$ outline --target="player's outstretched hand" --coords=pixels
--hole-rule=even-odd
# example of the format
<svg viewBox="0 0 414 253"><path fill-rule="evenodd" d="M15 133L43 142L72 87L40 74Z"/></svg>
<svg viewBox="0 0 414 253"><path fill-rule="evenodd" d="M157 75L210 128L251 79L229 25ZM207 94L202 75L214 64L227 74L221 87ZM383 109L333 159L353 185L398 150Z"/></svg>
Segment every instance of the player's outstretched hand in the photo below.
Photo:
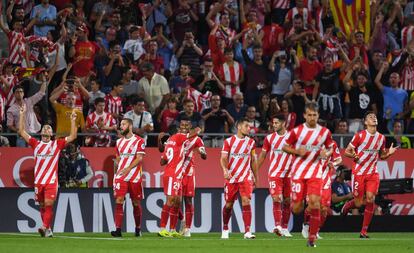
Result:
<svg viewBox="0 0 414 253"><path fill-rule="evenodd" d="M394 147L392 142L391 145L388 151L389 155L391 155L395 153L395 151L400 147L398 146Z"/></svg>
<svg viewBox="0 0 414 253"><path fill-rule="evenodd" d="M303 157L307 154L307 150L306 148L301 146L301 148L300 146L297 152L297 155L301 157Z"/></svg>

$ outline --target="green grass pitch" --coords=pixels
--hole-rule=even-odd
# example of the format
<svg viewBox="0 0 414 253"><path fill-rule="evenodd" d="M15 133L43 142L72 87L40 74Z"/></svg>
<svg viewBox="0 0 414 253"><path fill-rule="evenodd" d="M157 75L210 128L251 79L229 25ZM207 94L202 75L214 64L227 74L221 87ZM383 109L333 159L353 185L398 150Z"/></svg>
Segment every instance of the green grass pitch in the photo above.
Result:
<svg viewBox="0 0 414 253"><path fill-rule="evenodd" d="M91 253L100 252L114 252L118 253L125 252L161 252L165 253L184 252L205 252L212 253L216 252L223 253L230 252L234 253L253 252L294 253L307 252L327 252L340 253L344 252L361 253L379 253L383 252L390 253L414 252L414 233L370 233L371 239L363 240L358 238L359 233L321 233L322 239L317 242L317 248L306 248L306 242L299 233L294 233L292 238L278 238L274 235L269 233L257 233L257 238L253 240L244 240L242 234L238 233L230 234L230 240L220 240L220 233L192 234L192 238L159 238L156 234L144 233L142 238L135 238L132 234L124 233L122 238L112 238L109 234L97 233L56 233L54 238L41 238L36 234L0 233L0 253L37 253L48 252L68 253L83 252Z"/></svg>

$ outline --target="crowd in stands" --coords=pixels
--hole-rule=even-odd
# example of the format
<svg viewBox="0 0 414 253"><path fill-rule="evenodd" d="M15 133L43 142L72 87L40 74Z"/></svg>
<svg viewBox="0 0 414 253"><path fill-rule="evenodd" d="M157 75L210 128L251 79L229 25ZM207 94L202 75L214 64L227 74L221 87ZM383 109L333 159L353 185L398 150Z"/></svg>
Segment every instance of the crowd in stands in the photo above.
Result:
<svg viewBox="0 0 414 253"><path fill-rule="evenodd" d="M251 134L268 133L270 117L280 114L285 115L288 131L303 122L304 104L310 101L317 101L320 107L320 121L337 134L354 133L364 128L362 117L368 111L375 111L379 119L381 132L393 135L391 141L403 147L411 147L411 141L404 134L414 134L414 10L414 2L405 0L371 0L368 37L361 25L347 36L334 21L335 17L329 0L76 0L7 0L2 9L0 27L9 43L0 66L0 132L16 133L19 119L19 107L26 105L26 132L38 135L42 124L52 124L57 137L68 136L70 129L70 113L75 109L79 131L90 135L78 139L81 146L107 147L113 145L120 120L124 117L132 119L135 133L145 137L152 132L169 132L180 118L186 116L207 135L203 138L208 146L221 146L222 133L234 133L234 122L245 116L251 121ZM24 142L18 137L0 136L0 146L25 146Z"/></svg>

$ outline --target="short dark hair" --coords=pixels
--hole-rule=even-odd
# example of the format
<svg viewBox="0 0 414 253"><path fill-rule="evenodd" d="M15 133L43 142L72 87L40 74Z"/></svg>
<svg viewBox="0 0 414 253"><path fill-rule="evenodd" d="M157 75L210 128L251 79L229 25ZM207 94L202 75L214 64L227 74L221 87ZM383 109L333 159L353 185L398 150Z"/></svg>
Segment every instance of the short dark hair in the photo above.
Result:
<svg viewBox="0 0 414 253"><path fill-rule="evenodd" d="M118 40L114 40L114 41L109 42L109 48L112 49L116 46L118 45L122 45L121 44Z"/></svg>
<svg viewBox="0 0 414 253"><path fill-rule="evenodd" d="M120 82L115 82L113 85L112 89L114 89L119 86L120 86L124 85Z"/></svg>
<svg viewBox="0 0 414 253"><path fill-rule="evenodd" d="M140 27L134 26L133 26L129 29L129 33L133 33L133 32L141 30L138 28Z"/></svg>
<svg viewBox="0 0 414 253"><path fill-rule="evenodd" d="M148 62L143 62L140 66L140 70L143 71L150 71L152 70L153 72L154 68L154 65L152 63Z"/></svg>
<svg viewBox="0 0 414 253"><path fill-rule="evenodd" d="M138 105L136 104L140 103L144 102L144 99L140 97L134 97L131 102L132 105Z"/></svg>
<svg viewBox="0 0 414 253"><path fill-rule="evenodd" d="M14 94L17 89L22 89L24 92L24 89L22 85L17 85L13 87L13 92Z"/></svg>
<svg viewBox="0 0 414 253"><path fill-rule="evenodd" d="M249 119L245 118L247 117L244 117L240 118L238 121L237 119L236 126L238 126L243 123L246 122L250 122Z"/></svg>
<svg viewBox="0 0 414 253"><path fill-rule="evenodd" d="M273 116L272 119L272 120L275 119L279 119L277 120L281 121L285 122L286 120L286 118L284 114L277 114Z"/></svg>
<svg viewBox="0 0 414 253"><path fill-rule="evenodd" d="M188 103L193 103L194 105L194 101L190 99L186 99L183 101L183 105L186 105Z"/></svg>
<svg viewBox="0 0 414 253"><path fill-rule="evenodd" d="M126 121L130 124L128 125L133 125L133 121L129 118L124 118L120 121Z"/></svg>
<svg viewBox="0 0 414 253"><path fill-rule="evenodd" d="M315 102L310 102L305 104L305 108L304 108L306 112L306 109L317 112L319 112L319 107L317 103Z"/></svg>
<svg viewBox="0 0 414 253"><path fill-rule="evenodd" d="M367 111L364 115L363 120L364 118L364 122L365 121L368 115L372 114L376 115L374 111Z"/></svg>
<svg viewBox="0 0 414 253"><path fill-rule="evenodd" d="M94 104L95 106L99 104L100 103L105 103L105 99L102 97L98 97L94 100Z"/></svg>
<svg viewBox="0 0 414 253"><path fill-rule="evenodd" d="M233 53L233 48L229 47L226 47L224 50L224 54L231 53Z"/></svg>
<svg viewBox="0 0 414 253"><path fill-rule="evenodd" d="M303 15L299 14L297 14L292 18L295 19L301 19L303 21L304 20Z"/></svg>
<svg viewBox="0 0 414 253"><path fill-rule="evenodd" d="M263 49L261 45L257 43L256 42L253 46L253 50L258 49Z"/></svg>
<svg viewBox="0 0 414 253"><path fill-rule="evenodd" d="M187 121L191 122L191 120L187 115L183 115L181 116L180 117L180 121Z"/></svg>
<svg viewBox="0 0 414 253"><path fill-rule="evenodd" d="M204 57L203 61L204 60L203 62L205 63L206 62L213 62L213 61L211 57L207 56L208 57Z"/></svg>

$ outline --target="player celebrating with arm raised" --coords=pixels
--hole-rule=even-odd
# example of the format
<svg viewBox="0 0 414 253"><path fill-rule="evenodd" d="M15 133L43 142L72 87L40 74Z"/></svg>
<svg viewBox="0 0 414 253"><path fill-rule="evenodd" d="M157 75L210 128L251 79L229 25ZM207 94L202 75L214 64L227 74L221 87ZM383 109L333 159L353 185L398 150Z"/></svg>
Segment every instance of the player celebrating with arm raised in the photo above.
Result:
<svg viewBox="0 0 414 253"><path fill-rule="evenodd" d="M179 133L172 135L167 141L164 148L164 152L161 158L160 164L166 166L163 178L164 193L166 196L167 201L162 208L160 226L160 232L157 234L162 237L180 237L181 235L176 231L176 227L178 219L178 215L181 202L182 192L182 181L184 173L185 152L185 148L189 140L200 132L200 128L196 128L189 132L188 132L191 127L191 123L190 119L186 117L182 117L180 121ZM170 217L170 231L166 231L166 225L168 221Z"/></svg>
<svg viewBox="0 0 414 253"><path fill-rule="evenodd" d="M122 235L121 231L124 213L123 208L126 193L129 193L132 201L135 224L135 236L141 236L141 215L142 217L141 200L143 199L142 178L142 161L145 154L145 141L146 140L132 133L133 123L131 119L123 118L120 123L120 133L122 137L116 141L116 162L117 170L114 176L113 189L116 206L115 211L115 222L116 230L111 232L112 237L121 237Z"/></svg>
<svg viewBox="0 0 414 253"><path fill-rule="evenodd" d="M322 159L326 158L329 151L333 143L330 131L328 129L317 124L319 115L318 110L318 105L312 102L305 105L305 110L304 117L306 122L293 129L286 140L286 144L283 148L284 151L295 156L292 163L292 196L293 206L292 211L296 214L302 213L303 207L303 200L307 194L309 198L308 205L310 212L310 233L307 246L312 247L316 247L315 242L320 220L320 204L322 189Z"/></svg>
<svg viewBox="0 0 414 253"><path fill-rule="evenodd" d="M366 129L355 134L345 151L345 156L353 158L355 164L352 171L353 175L353 191L354 199L348 202L343 206L342 213L344 216L348 213L350 209L358 208L365 204L364 216L362 229L360 233L360 238L369 238L367 231L371 221L374 211L374 206L375 196L378 191L380 181L377 166L378 158L384 160L393 155L398 147L393 147L393 143L387 151L385 148L385 137L377 131L378 120L374 112L367 112L364 118Z"/></svg>
<svg viewBox="0 0 414 253"><path fill-rule="evenodd" d="M250 202L253 189L253 182L257 185L258 181L257 167L255 153L255 142L253 139L248 137L250 130L248 118L242 118L236 124L237 130L237 134L227 138L224 142L220 162L220 164L224 174L224 178L226 179L224 191L225 199L226 203L223 209L223 229L221 239L228 239L229 235L228 224L231 217L234 202L237 198L237 193L241 195L243 219L245 230L244 239L253 239L256 237L250 232L251 216L252 216Z"/></svg>
<svg viewBox="0 0 414 253"><path fill-rule="evenodd" d="M70 135L63 139L52 140L53 132L51 125L44 125L41 130L41 139L40 141L30 136L25 130L24 116L26 109L24 104L20 110L19 125L18 133L29 145L34 150L35 164L34 172L35 180L34 179L35 200L39 203L41 216L43 224L41 228L38 229L39 234L43 237L52 237L51 223L53 216L53 206L57 197L58 185L57 168L58 170L58 161L61 150L65 147L66 144L75 140L77 136L76 113L72 110L71 119L71 128Z"/></svg>
<svg viewBox="0 0 414 253"><path fill-rule="evenodd" d="M282 115L278 115L272 119L273 133L266 136L262 149L262 151L258 159L258 170L260 168L269 152L270 152L270 164L268 172L269 188L270 195L272 196L273 202L273 213L275 224L273 232L279 236L292 237L287 228L290 216L290 198L291 192L290 169L292 159L290 155L282 151L283 146L286 144L285 141L288 135L288 133L285 127L285 117Z"/></svg>

